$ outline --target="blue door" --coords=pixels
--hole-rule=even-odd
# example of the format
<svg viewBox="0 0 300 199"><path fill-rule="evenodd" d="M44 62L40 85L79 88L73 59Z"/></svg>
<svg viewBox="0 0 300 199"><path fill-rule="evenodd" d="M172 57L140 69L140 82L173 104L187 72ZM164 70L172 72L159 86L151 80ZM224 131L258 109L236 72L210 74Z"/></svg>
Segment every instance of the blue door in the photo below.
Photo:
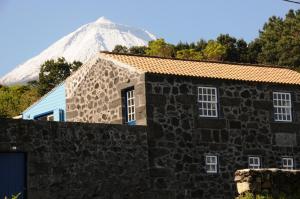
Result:
<svg viewBox="0 0 300 199"><path fill-rule="evenodd" d="M3 199L6 195L9 199L13 195L17 195L15 194L21 193L21 194L18 199L24 199L25 197L26 185L25 173L26 175L25 158L25 154L23 153L0 153L0 199Z"/></svg>

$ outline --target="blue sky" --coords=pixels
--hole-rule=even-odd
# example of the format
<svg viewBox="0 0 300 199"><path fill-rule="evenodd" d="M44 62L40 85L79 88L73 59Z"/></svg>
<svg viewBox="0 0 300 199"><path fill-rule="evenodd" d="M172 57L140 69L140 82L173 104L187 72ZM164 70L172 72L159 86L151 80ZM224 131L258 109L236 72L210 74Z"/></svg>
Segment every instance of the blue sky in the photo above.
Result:
<svg viewBox="0 0 300 199"><path fill-rule="evenodd" d="M16 0L0 0L0 77L11 70L17 65L36 55L63 36L73 31L82 25L93 21L102 16L103 16L115 22L145 29L158 36L164 38L169 42L176 43L181 40L190 42L199 40L200 38L209 39L215 38L221 33L228 33L238 38L243 38L248 41L250 41L257 36L259 31L270 16L274 15L283 17L289 9L299 9L300 5L293 4L279 0L187 0L183 1L171 0L60 0L50 0L46 1L36 0L28 0L24 1Z"/></svg>

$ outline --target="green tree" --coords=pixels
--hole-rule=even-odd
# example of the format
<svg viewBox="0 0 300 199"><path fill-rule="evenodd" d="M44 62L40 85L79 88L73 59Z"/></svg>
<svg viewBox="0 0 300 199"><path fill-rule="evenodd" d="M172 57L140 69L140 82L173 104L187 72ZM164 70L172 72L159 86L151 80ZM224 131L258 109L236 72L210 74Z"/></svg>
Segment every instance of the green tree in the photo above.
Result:
<svg viewBox="0 0 300 199"><path fill-rule="evenodd" d="M29 86L30 85L18 85L9 87L5 86L1 86L0 91L0 117L12 117L18 115L34 102L40 97L38 93L37 88Z"/></svg>
<svg viewBox="0 0 300 199"><path fill-rule="evenodd" d="M114 49L111 51L114 53L128 53L129 51L127 47L125 46L120 45L116 45Z"/></svg>
<svg viewBox="0 0 300 199"><path fill-rule="evenodd" d="M226 49L223 45L216 41L212 40L211 40L209 41L208 41L207 45L203 51L203 55L205 59L210 60L217 61L221 61L223 57L226 53Z"/></svg>
<svg viewBox="0 0 300 199"><path fill-rule="evenodd" d="M260 33L258 40L261 45L261 51L258 56L258 60L260 63L271 64L276 64L285 66L296 67L300 67L300 10L295 11L291 9L286 15L285 19L273 16L269 20L264 26L263 29Z"/></svg>
<svg viewBox="0 0 300 199"><path fill-rule="evenodd" d="M176 58L182 59L193 60L202 60L203 58L203 56L201 52L199 52L194 49L186 49L178 51L176 53Z"/></svg>
<svg viewBox="0 0 300 199"><path fill-rule="evenodd" d="M181 40L175 47L175 51L179 51L183 50L190 49L190 44L186 43L188 42L183 43Z"/></svg>
<svg viewBox="0 0 300 199"><path fill-rule="evenodd" d="M203 39L200 39L200 40L196 42L195 46L195 50L198 51L203 51L205 49L207 45L207 41Z"/></svg>
<svg viewBox="0 0 300 199"><path fill-rule="evenodd" d="M52 60L47 60L43 65L42 63L41 69L39 75L39 80L37 84L38 91L41 96L45 94L55 87L57 85L63 81L69 76L70 76L72 72L76 71L82 64L81 62L75 61L73 63L69 63L62 57L63 58L59 58L56 60L50 59Z"/></svg>
<svg viewBox="0 0 300 199"><path fill-rule="evenodd" d="M251 42L248 44L247 55L247 61L250 63L258 64L256 63L258 63L258 59L259 55L260 54L262 50L262 46L260 41L259 39L255 39L255 40Z"/></svg>
<svg viewBox="0 0 300 199"><path fill-rule="evenodd" d="M146 54L150 56L167 57L175 57L175 47L173 45L166 43L164 39L156 39L158 40L151 41L149 42L148 47L146 51Z"/></svg>
<svg viewBox="0 0 300 199"><path fill-rule="evenodd" d="M130 54L141 55L145 55L146 53L147 47L145 46L134 46L129 48L129 52Z"/></svg>
<svg viewBox="0 0 300 199"><path fill-rule="evenodd" d="M221 44L221 45L225 47L225 53L222 58L225 61L231 61L235 62L239 61L239 57L236 46L236 42L237 42L236 38L232 37L228 34L222 34L218 36L216 40L217 40L217 42Z"/></svg>
<svg viewBox="0 0 300 199"><path fill-rule="evenodd" d="M236 46L238 57L237 62L247 63L249 62L248 49L248 45L246 41L242 39L239 39L238 41L237 39Z"/></svg>

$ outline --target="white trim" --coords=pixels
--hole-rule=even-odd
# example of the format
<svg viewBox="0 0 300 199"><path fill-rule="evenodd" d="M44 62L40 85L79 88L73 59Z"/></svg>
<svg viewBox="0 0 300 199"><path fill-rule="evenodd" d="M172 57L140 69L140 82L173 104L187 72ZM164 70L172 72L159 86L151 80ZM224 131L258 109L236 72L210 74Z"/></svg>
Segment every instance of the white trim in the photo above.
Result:
<svg viewBox="0 0 300 199"><path fill-rule="evenodd" d="M132 122L136 120L135 115L135 90L133 89L129 90L127 90L126 93L126 97L127 113L127 122Z"/></svg>
<svg viewBox="0 0 300 199"><path fill-rule="evenodd" d="M294 159L291 157L283 157L282 160L282 167L283 169L292 170L294 169Z"/></svg>
<svg viewBox="0 0 300 199"><path fill-rule="evenodd" d="M260 169L261 167L261 158L257 156L249 156L248 159L248 168L251 169Z"/></svg>
<svg viewBox="0 0 300 199"><path fill-rule="evenodd" d="M206 155L205 158L206 172L209 173L218 173L218 157L215 155Z"/></svg>
<svg viewBox="0 0 300 199"><path fill-rule="evenodd" d="M209 117L214 118L218 117L218 99L217 88L215 87L207 87L199 86L198 89L198 102L199 106L198 108L200 117ZM201 89L201 93L200 91ZM201 100L200 98L201 96Z"/></svg>
<svg viewBox="0 0 300 199"><path fill-rule="evenodd" d="M284 122L291 122L292 120L292 108L291 93L283 92L273 92L273 99L274 115L274 119L275 121Z"/></svg>

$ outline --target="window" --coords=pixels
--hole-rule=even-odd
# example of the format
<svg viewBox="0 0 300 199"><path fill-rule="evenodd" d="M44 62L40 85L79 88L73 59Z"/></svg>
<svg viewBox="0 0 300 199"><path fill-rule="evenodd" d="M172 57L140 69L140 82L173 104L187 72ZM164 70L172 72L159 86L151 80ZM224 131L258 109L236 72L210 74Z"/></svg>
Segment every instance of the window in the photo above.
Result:
<svg viewBox="0 0 300 199"><path fill-rule="evenodd" d="M283 169L287 169L292 170L294 167L294 163L293 158L282 158L282 167Z"/></svg>
<svg viewBox="0 0 300 199"><path fill-rule="evenodd" d="M249 169L259 169L261 166L260 161L260 157L249 157L248 160L248 165Z"/></svg>
<svg viewBox="0 0 300 199"><path fill-rule="evenodd" d="M130 125L134 125L135 123L136 118L135 117L135 98L134 89L130 89L125 92L125 97L126 105L125 110L126 108L126 123Z"/></svg>
<svg viewBox="0 0 300 199"><path fill-rule="evenodd" d="M290 93L274 92L273 93L273 97L274 113L274 117L275 121L292 121L291 108L291 95Z"/></svg>
<svg viewBox="0 0 300 199"><path fill-rule="evenodd" d="M199 109L199 113L200 117L216 117L218 116L217 109L217 92L216 88L212 87L198 87L198 97Z"/></svg>
<svg viewBox="0 0 300 199"><path fill-rule="evenodd" d="M207 173L217 173L218 163L217 156L206 156L206 169Z"/></svg>
<svg viewBox="0 0 300 199"><path fill-rule="evenodd" d="M52 110L51 112L47 112L36 116L35 115L34 120L47 121L54 121L54 114Z"/></svg>

